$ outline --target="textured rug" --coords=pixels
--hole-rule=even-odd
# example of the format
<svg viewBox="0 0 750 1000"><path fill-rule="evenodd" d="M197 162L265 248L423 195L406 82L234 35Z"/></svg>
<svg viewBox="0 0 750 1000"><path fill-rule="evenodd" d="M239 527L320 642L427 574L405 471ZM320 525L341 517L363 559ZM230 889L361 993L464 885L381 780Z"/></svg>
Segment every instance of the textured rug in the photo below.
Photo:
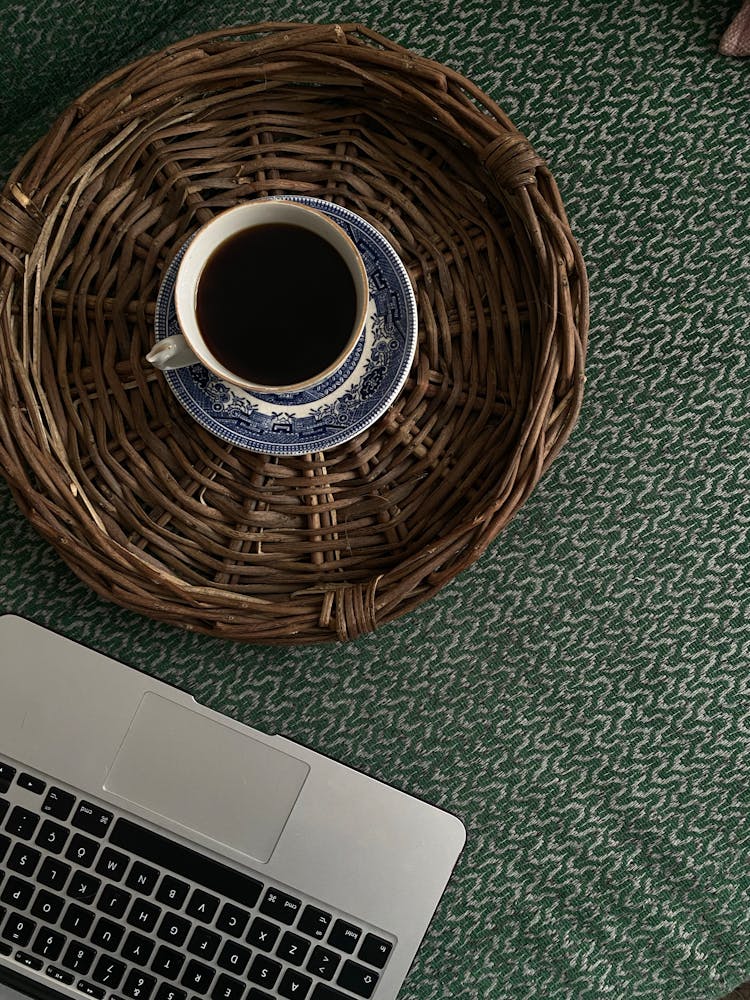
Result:
<svg viewBox="0 0 750 1000"><path fill-rule="evenodd" d="M77 581L20 516L4 486L0 491L0 610L18 612L192 691L200 700L269 732L281 732L459 814L468 826L468 844L402 993L405 1000L709 999L735 988L750 973L750 835L748 831L750 611L750 361L748 347L750 220L748 109L750 62L720 58L716 45L737 7L735 0L574 0L563 5L540 0L410 0L346 2L142 2L132 5L76 0L37 5L0 1L0 172L5 173L69 100L115 66L196 30L264 19L362 20L402 43L462 70L498 99L553 167L591 272L592 332L584 415L567 448L518 516L480 561L415 613L347 647L284 650L240 647L161 626L103 603Z"/></svg>

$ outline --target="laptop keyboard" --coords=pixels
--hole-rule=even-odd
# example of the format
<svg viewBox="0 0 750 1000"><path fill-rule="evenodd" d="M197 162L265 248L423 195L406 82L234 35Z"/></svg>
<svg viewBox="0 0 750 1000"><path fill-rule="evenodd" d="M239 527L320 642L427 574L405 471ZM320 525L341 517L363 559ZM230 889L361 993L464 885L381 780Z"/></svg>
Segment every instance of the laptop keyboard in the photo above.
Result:
<svg viewBox="0 0 750 1000"><path fill-rule="evenodd" d="M377 985L396 943L381 932L285 886L271 884L134 821L116 809L93 802L71 789L0 759L0 957L96 1000L347 1000L377 997Z"/></svg>

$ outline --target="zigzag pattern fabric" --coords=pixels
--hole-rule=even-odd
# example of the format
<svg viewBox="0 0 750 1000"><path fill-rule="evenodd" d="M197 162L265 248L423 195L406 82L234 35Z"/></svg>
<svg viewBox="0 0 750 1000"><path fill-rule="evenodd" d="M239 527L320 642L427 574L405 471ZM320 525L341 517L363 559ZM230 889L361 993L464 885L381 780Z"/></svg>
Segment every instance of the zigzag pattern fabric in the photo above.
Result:
<svg viewBox="0 0 750 1000"><path fill-rule="evenodd" d="M43 6L19 3L0 9L0 170L6 171L77 93L117 65L200 29L268 19L362 20L405 45L458 68L494 96L552 166L590 270L592 323L584 414L567 447L520 513L479 561L418 612L343 648L241 648L153 623L102 602L72 575L19 514L6 487L0 488L0 609L27 616L192 691L200 700L269 732L282 732L461 815L468 828L468 844L403 991L403 1000L604 1000L713 1000L750 975L750 835L747 831L750 703L750 359L748 345L750 234L749 62L720 58L716 45L736 10L735 0L618 0L607 4L592 0L413 0L338 2L144 2L133 6L92 1Z"/></svg>

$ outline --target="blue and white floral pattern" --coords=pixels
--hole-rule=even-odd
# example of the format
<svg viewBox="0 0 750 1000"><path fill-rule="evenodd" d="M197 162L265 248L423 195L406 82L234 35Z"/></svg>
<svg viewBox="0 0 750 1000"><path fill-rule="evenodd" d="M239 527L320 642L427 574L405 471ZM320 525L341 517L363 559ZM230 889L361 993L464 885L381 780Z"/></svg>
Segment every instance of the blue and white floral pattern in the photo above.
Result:
<svg viewBox="0 0 750 1000"><path fill-rule="evenodd" d="M354 241L363 257L371 293L366 328L345 365L318 386L297 393L253 394L219 378L200 364L163 373L176 397L196 421L223 440L248 450L277 455L299 455L331 448L358 435L381 417L398 395L406 379L416 350L417 334L416 300L406 270L391 246L375 228L348 209L317 199L294 196L288 199L313 206L335 220ZM174 287L179 264L190 241L188 239L171 263L157 298L155 320L156 342L179 332L174 302Z"/></svg>

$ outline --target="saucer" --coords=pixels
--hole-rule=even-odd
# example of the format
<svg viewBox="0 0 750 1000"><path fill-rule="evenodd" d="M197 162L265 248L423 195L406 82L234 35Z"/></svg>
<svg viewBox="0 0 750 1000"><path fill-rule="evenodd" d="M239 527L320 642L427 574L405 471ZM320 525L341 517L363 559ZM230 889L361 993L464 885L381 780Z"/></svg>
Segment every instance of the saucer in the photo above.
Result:
<svg viewBox="0 0 750 1000"><path fill-rule="evenodd" d="M362 336L344 365L319 385L295 393L254 394L222 379L200 364L163 373L175 397L198 423L225 442L251 451L282 456L300 455L325 450L357 436L380 418L399 395L411 367L417 344L417 303L405 267L390 244L374 227L348 209L311 197L286 197L322 211L340 225L355 243L364 261L370 292L368 316ZM187 240L170 264L158 295L155 312L155 336L157 342L180 332L175 310L174 291L178 266L191 240Z"/></svg>

